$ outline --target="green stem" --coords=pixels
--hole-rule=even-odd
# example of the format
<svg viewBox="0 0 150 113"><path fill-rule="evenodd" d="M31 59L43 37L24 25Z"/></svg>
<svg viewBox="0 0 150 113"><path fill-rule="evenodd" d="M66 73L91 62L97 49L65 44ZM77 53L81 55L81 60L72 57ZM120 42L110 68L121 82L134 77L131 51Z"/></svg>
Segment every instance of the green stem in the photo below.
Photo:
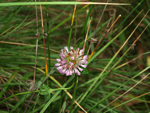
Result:
<svg viewBox="0 0 150 113"><path fill-rule="evenodd" d="M49 29L49 19L48 10L48 6L46 6L47 18L47 31L48 45L48 72L50 72L51 68L50 70L51 65L50 58L50 41L49 34L50 36Z"/></svg>
<svg viewBox="0 0 150 113"><path fill-rule="evenodd" d="M61 98L59 108L59 113L61 112L61 109L63 100L63 96L64 94L62 90L61 94ZM64 85L64 81L65 77L63 77L63 83Z"/></svg>
<svg viewBox="0 0 150 113"><path fill-rule="evenodd" d="M79 76L75 75L75 79L73 80L75 80L75 84L73 96L70 109L69 112L70 113L71 113L74 101L75 97L76 90L77 88L77 83L78 77Z"/></svg>
<svg viewBox="0 0 150 113"><path fill-rule="evenodd" d="M37 91L29 92L18 93L7 98L2 101L0 101L0 104L4 102L9 99L18 95L22 95L27 94L39 92L39 90L35 90Z"/></svg>
<svg viewBox="0 0 150 113"><path fill-rule="evenodd" d="M92 9L93 5L90 5L89 11L84 24L81 34L82 37L84 33L87 25L88 24L88 20L90 16ZM91 1L94 2L94 0Z"/></svg>
<svg viewBox="0 0 150 113"><path fill-rule="evenodd" d="M70 44L72 32L73 25L71 25L71 27L69 35L68 44L68 49L70 46Z"/></svg>
<svg viewBox="0 0 150 113"><path fill-rule="evenodd" d="M48 6L47 4L46 8L47 22L47 33L48 43L47 41L48 45L47 43L48 47L47 46L48 49L48 72L50 72L51 63L50 60L50 44L49 31L49 19L48 10ZM50 111L52 105L50 105L49 108ZM51 81L49 84L50 88L51 86ZM48 84L48 79L47 82ZM49 112L51 113L51 111ZM46 0L46 1L47 1L48 0Z"/></svg>

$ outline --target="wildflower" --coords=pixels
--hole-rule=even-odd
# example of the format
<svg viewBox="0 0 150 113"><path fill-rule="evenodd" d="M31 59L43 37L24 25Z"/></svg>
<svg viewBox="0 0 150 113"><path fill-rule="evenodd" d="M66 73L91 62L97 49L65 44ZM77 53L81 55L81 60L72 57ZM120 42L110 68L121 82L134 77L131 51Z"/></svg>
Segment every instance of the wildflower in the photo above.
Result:
<svg viewBox="0 0 150 113"><path fill-rule="evenodd" d="M83 48L81 51L78 47L75 51L72 46L71 48L70 46L70 52L67 47L63 47L65 48L61 50L60 57L61 57L60 59L56 59L57 63L54 65L57 66L57 70L62 74L66 74L66 76L74 74L78 74L80 76L82 71L84 70L81 68L86 68L87 66L87 55L83 56Z"/></svg>

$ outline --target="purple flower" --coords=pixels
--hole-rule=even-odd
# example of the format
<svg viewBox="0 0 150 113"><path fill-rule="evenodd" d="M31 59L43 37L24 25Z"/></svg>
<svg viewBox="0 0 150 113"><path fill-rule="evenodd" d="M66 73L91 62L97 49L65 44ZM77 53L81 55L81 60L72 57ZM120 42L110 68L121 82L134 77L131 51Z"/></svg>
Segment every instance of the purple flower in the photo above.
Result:
<svg viewBox="0 0 150 113"><path fill-rule="evenodd" d="M70 52L69 49L67 47L63 47L65 48L61 50L60 57L61 57L60 59L56 59L57 63L54 65L56 66L58 71L62 74L66 74L66 76L68 76L74 74L78 74L80 76L82 71L84 70L81 68L86 68L87 66L87 55L83 56L83 50L84 52L83 48L81 51L78 47L75 51L72 46L71 48L70 46Z"/></svg>

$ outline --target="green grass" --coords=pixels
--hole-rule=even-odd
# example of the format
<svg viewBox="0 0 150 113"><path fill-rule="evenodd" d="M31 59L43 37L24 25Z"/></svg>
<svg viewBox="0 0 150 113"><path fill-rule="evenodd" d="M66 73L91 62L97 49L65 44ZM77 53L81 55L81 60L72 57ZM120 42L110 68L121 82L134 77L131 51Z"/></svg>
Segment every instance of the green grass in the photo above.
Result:
<svg viewBox="0 0 150 113"><path fill-rule="evenodd" d="M67 113L65 112L74 113L86 112L91 113L124 113L145 113L150 112L149 90L150 86L149 77L150 68L147 64L150 53L149 49L150 45L149 35L150 29L150 19L149 14L150 2L147 0L139 0L135 1L124 0L124 2L116 1L112 4L108 4L102 15L105 5L106 4L100 5L98 0L89 1L98 4L81 5L81 2L69 1L59 1L51 2L50 0L38 2L23 0L18 1L14 0L10 2L3 0L0 4L0 84L0 112L9 113L17 112L36 113L36 112L43 113ZM55 64L57 58L60 58L60 51L66 46L71 46L82 49L87 32L89 21L91 21L90 25L84 53L89 57L98 43L100 38L105 35L106 27L109 23L108 30L120 14L121 16L104 38L102 42L96 50L91 58L88 62L87 68L83 71L81 76L77 77L77 75L67 76L63 75L56 70ZM45 49L43 44L42 21L43 23L43 28L47 35L45 39ZM71 25L75 4L76 4L75 16L73 24ZM47 59L48 76L47 77L45 65L45 55ZM42 7L43 21L41 18L40 4ZM100 16L102 16L100 23L96 29ZM96 43L90 42L95 37ZM46 50L46 54L44 54L44 50ZM35 7L37 4L37 10ZM115 14L112 16L109 14Z"/></svg>

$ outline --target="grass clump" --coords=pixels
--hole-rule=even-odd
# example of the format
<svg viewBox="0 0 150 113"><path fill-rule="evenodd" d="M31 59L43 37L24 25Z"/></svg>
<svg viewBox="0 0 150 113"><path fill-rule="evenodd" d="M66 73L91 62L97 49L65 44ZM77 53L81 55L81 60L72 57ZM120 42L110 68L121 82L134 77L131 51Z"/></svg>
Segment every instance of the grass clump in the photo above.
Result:
<svg viewBox="0 0 150 113"><path fill-rule="evenodd" d="M133 1L124 0L123 2L109 0L102 2L92 0L91 2L59 1L55 2L47 1L16 1L3 0L0 5L0 58L0 111L13 113L14 112L34 113L38 112L43 113L63 113L67 112L72 113L79 113L83 112L88 113L98 113L113 112L118 113L127 112L131 113L150 112L149 95L149 74L150 67L149 62L150 56L149 33L150 29L149 25L150 21L149 14L150 2L147 0ZM63 58L68 58L67 62L72 62L73 65L69 64L65 67L60 67L58 59L63 56ZM87 58L80 59L81 54L87 55ZM70 74L63 75L61 71L63 70ZM81 74L80 76L76 75L78 70ZM61 66L65 66L65 62L61 64ZM63 48L68 46L68 50ZM78 51L79 48L84 51ZM71 55L79 55L79 57ZM83 60L87 59L87 63ZM58 67L62 69L58 71ZM71 45L74 49L70 48Z"/></svg>

